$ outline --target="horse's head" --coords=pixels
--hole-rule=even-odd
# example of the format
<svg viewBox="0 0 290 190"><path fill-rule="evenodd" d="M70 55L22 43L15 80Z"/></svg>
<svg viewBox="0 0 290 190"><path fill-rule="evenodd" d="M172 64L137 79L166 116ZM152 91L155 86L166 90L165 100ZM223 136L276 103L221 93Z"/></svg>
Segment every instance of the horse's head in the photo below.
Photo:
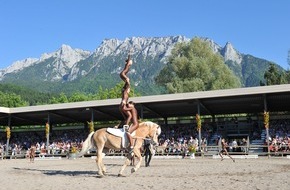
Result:
<svg viewBox="0 0 290 190"><path fill-rule="evenodd" d="M148 121L143 123L149 128L149 132L148 136L157 144L158 144L158 137L161 133L161 128L158 124Z"/></svg>

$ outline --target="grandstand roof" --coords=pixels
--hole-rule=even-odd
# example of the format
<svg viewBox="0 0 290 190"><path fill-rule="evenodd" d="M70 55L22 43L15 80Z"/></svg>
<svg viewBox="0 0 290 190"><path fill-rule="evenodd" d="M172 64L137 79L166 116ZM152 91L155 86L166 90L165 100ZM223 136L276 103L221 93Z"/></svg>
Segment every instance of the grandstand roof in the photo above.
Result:
<svg viewBox="0 0 290 190"><path fill-rule="evenodd" d="M186 93L158 95L153 96L133 97L129 99L136 102L139 115L144 119L176 117L181 116L194 116L198 111L198 104L201 115L233 114L238 113L262 113L266 107L269 112L290 111L290 84L285 85L280 85L242 88ZM93 117L94 121L106 121L121 120L122 116L118 110L120 99L109 99L107 100L88 101L82 102L57 104L12 108L6 108L0 107L0 125L7 126L10 118L10 126L33 125L44 125L48 118L48 114L52 124L74 123L84 123Z"/></svg>

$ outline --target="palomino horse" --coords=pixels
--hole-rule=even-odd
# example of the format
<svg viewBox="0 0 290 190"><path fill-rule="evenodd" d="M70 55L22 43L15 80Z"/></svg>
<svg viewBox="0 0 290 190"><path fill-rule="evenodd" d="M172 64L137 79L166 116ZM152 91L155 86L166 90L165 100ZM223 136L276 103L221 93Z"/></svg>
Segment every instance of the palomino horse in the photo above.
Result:
<svg viewBox="0 0 290 190"><path fill-rule="evenodd" d="M116 136L111 134L107 132L107 128L103 128L90 133L85 141L84 141L82 149L78 156L84 155L91 147L96 147L97 151L97 156L96 161L98 168L98 172L101 178L106 173L106 169L103 163L103 153L107 153L110 149L119 150L123 150L121 137ZM132 168L131 173L136 172L140 167L142 160L140 149L143 143L143 140L147 137L151 138L156 143L158 143L158 137L161 133L161 129L159 125L155 123L147 121L149 122L145 122L139 123L139 127L137 128L133 137L134 143L133 155L129 154L126 157L125 163L120 170L118 176L123 176L123 172L127 165L129 165L131 159L134 155L138 158L138 162L134 168ZM119 128L115 130L120 130Z"/></svg>

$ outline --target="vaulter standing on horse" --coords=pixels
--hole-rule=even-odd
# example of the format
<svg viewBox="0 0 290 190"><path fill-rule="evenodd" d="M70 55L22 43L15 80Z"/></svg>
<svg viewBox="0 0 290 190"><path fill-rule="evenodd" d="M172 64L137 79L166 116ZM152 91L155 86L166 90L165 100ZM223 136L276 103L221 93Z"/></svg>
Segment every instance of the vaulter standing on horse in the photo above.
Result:
<svg viewBox="0 0 290 190"><path fill-rule="evenodd" d="M127 133L126 133L130 143L130 147L129 152L131 153L133 150L134 145L133 144L133 140L131 136L132 132L136 130L138 127L138 115L137 111L135 107L135 103L131 101L131 102L128 103L129 96L130 90L130 81L126 74L129 72L129 69L133 62L132 61L130 58L130 53L127 60L126 59L126 64L124 69L123 70L120 74L120 78L125 82L125 84L122 89L122 100L119 108L120 108L122 114L125 119L125 126L129 128ZM131 121L131 119L133 124L129 127L129 123Z"/></svg>
<svg viewBox="0 0 290 190"><path fill-rule="evenodd" d="M132 115L130 111L125 110L125 108L126 108L129 97L130 89L130 83L126 82L122 89L122 99L120 104L119 109L122 115L123 115L124 121L121 122L119 126L119 127L123 127L124 124L126 128L129 128L129 123L132 117Z"/></svg>
<svg viewBox="0 0 290 190"><path fill-rule="evenodd" d="M138 127L139 125L138 119L138 115L137 111L135 107L135 103L132 101L128 102L128 103L126 108L123 108L127 111L130 111L132 115L132 125L130 126L128 131L127 134L130 144L130 147L129 152L131 153L133 150L134 146L133 139L131 135Z"/></svg>

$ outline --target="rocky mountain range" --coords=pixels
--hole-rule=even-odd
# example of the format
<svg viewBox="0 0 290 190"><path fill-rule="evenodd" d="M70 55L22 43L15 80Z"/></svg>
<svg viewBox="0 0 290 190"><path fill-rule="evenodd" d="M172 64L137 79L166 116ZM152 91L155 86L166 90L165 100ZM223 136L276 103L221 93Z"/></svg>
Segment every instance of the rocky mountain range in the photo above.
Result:
<svg viewBox="0 0 290 190"><path fill-rule="evenodd" d="M129 73L130 77L133 82L136 89L144 95L160 94L162 90L154 84L154 78L164 66L171 51L177 42L186 42L190 40L184 36L170 36L168 37L152 37L148 38L142 37L134 37L123 40L115 39L106 39L92 52L73 48L68 45L62 45L57 51L50 53L45 53L39 58L29 58L15 62L10 66L4 69L0 70L0 83L12 83L45 92L62 92L71 93L75 91L79 91L89 93L95 93L99 87L106 88L111 88L120 82L119 74L123 67L128 54L131 49L132 58L134 62ZM264 72L268 67L270 62L266 60L243 54L236 50L229 41L223 48L212 40L207 38L201 38L209 42L212 49L215 53L219 53L224 58L225 62L241 80L243 86L258 86L263 77Z"/></svg>

